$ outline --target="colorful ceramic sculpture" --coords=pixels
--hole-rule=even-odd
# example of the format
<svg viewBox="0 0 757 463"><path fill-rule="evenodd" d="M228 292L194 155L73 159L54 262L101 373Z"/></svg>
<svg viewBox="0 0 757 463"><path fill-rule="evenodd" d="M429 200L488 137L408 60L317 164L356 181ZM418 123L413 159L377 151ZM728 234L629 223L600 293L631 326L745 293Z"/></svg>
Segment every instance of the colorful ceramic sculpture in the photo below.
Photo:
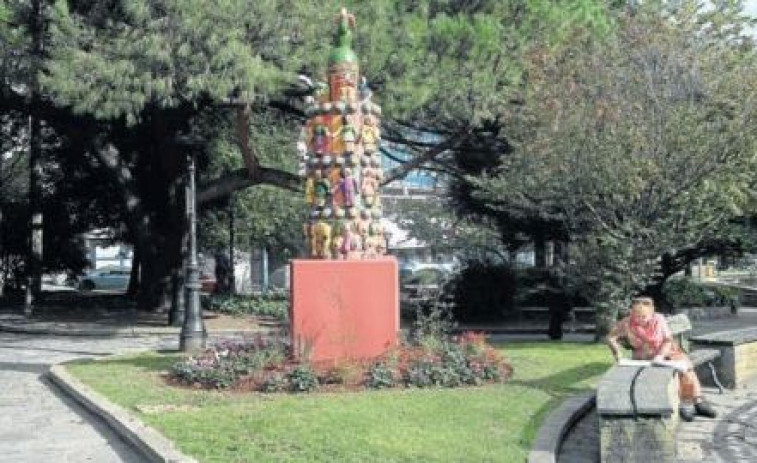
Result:
<svg viewBox="0 0 757 463"><path fill-rule="evenodd" d="M304 98L304 111L308 119L301 132L296 146L305 180L305 195L309 213L304 229L309 256L320 259L353 259L372 258L383 254L387 251L380 215L372 213L380 204L380 184L383 177L379 152L380 136L379 121L380 107L372 101L372 93L365 77L360 75L359 60L352 47L356 22L354 16L343 10L335 16L336 29L332 50L329 55L327 83L320 81L313 83L305 76L300 76L312 90L312 94Z"/></svg>

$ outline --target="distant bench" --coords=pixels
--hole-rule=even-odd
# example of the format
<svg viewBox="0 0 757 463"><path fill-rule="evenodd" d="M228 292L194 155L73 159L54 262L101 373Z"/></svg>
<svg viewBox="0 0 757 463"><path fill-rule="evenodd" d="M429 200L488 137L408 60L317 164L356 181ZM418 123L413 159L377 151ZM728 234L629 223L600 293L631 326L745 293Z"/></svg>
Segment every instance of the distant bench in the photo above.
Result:
<svg viewBox="0 0 757 463"><path fill-rule="evenodd" d="M606 372L597 387L597 407L600 429L600 458L602 462L633 461L675 461L675 429L678 423L678 411L679 403L678 390L679 384L673 368L615 365ZM684 351L689 351L691 327L690 321L686 315L680 314L666 318L672 334ZM693 351L688 354L695 367L707 364L714 381L723 393L712 363L722 355L719 349L702 348Z"/></svg>
<svg viewBox="0 0 757 463"><path fill-rule="evenodd" d="M699 351L716 351L720 354L716 362L716 368L725 386L729 388L738 388L743 386L746 381L757 374L757 327L746 328L717 332L693 336L690 340L695 354Z"/></svg>

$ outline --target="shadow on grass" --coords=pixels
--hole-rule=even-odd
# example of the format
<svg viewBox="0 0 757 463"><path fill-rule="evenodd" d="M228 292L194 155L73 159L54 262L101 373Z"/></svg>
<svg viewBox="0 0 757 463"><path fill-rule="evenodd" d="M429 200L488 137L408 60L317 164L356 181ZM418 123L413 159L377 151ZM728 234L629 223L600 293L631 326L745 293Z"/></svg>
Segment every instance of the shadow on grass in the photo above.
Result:
<svg viewBox="0 0 757 463"><path fill-rule="evenodd" d="M552 395L557 394L561 395L572 392L578 392L587 388L576 384L580 382L603 374L608 368L608 363L602 362L592 362L572 368L566 370L562 370L554 374L533 379L523 380L516 377L511 378L507 383L542 390Z"/></svg>

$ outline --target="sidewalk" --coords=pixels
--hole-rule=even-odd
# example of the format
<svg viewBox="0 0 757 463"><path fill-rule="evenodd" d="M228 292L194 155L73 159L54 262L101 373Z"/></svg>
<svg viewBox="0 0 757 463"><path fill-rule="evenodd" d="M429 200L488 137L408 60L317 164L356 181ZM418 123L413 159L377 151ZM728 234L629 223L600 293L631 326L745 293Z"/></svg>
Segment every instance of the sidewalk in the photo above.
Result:
<svg viewBox="0 0 757 463"><path fill-rule="evenodd" d="M120 336L126 337L149 336L164 336L179 335L181 326L168 326L168 313L141 312L119 295L98 294L100 295L84 295L72 300L56 300L54 295L43 304L35 308L32 316L28 318L23 315L23 308L19 306L0 308L0 331L16 333L69 336L99 336L103 337ZM277 321L251 316L241 316L237 317L206 311L203 315L203 321L209 335L224 336L238 336L275 330L281 325Z"/></svg>

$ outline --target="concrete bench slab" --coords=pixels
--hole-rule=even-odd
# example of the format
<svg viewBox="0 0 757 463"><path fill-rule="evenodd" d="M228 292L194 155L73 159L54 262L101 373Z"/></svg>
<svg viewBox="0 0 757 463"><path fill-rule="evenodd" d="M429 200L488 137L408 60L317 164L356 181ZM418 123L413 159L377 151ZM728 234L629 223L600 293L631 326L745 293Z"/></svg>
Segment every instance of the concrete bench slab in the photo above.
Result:
<svg viewBox="0 0 757 463"><path fill-rule="evenodd" d="M693 352L706 351L715 351L719 352L719 358L715 361L715 365L724 386L732 389L743 387L749 379L757 375L757 327L747 328L703 334L691 337Z"/></svg>

